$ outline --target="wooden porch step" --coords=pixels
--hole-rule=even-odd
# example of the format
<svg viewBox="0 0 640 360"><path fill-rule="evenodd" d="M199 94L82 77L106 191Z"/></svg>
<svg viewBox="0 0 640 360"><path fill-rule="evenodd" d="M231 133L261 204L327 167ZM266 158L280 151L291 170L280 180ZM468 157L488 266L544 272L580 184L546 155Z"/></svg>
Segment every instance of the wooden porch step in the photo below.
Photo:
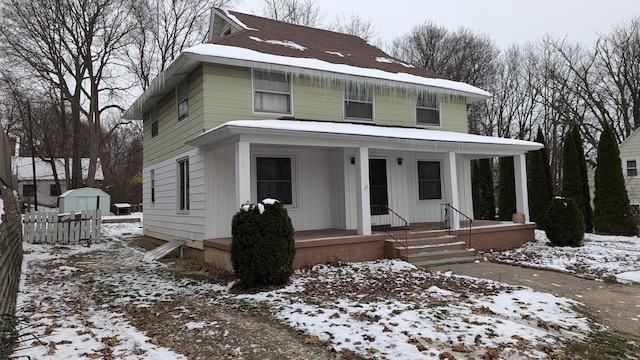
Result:
<svg viewBox="0 0 640 360"><path fill-rule="evenodd" d="M167 255L171 252L186 244L186 240L182 239L175 239L163 245L150 251L144 255L143 260L146 262L152 262L163 257Z"/></svg>

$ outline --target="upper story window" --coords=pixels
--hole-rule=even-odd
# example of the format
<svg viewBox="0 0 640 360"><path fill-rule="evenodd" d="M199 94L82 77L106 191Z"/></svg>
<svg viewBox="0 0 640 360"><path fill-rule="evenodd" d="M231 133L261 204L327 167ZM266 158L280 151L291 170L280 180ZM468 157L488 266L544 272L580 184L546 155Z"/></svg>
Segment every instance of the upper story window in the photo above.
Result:
<svg viewBox="0 0 640 360"><path fill-rule="evenodd" d="M373 121L374 117L373 110L373 90L371 86L349 82L345 87L345 119L353 119L369 121Z"/></svg>
<svg viewBox="0 0 640 360"><path fill-rule="evenodd" d="M438 98L436 94L430 93L422 93L417 96L416 103L416 125L439 126L441 125L440 118L440 106Z"/></svg>
<svg viewBox="0 0 640 360"><path fill-rule="evenodd" d="M292 157L256 157L256 172L257 184L256 189L258 202L267 198L278 199L282 204L289 205L293 204Z"/></svg>
<svg viewBox="0 0 640 360"><path fill-rule="evenodd" d="M254 112L262 112L284 114L291 114L291 82L290 75L285 73L259 70L253 69L253 75L254 97Z"/></svg>
<svg viewBox="0 0 640 360"><path fill-rule="evenodd" d="M418 174L419 196L419 200L438 200L442 199L442 186L440 166L440 161L418 161Z"/></svg>
<svg viewBox="0 0 640 360"><path fill-rule="evenodd" d="M176 87L176 101L178 123L188 118L188 81L185 76L185 79L179 83Z"/></svg>
<svg viewBox="0 0 640 360"><path fill-rule="evenodd" d="M154 105L150 110L150 111L151 133L152 137L156 137L158 134L158 110L156 105Z"/></svg>
<svg viewBox="0 0 640 360"><path fill-rule="evenodd" d="M626 176L629 177L634 177L638 176L638 172L637 161L636 159L632 159L630 160L626 160Z"/></svg>

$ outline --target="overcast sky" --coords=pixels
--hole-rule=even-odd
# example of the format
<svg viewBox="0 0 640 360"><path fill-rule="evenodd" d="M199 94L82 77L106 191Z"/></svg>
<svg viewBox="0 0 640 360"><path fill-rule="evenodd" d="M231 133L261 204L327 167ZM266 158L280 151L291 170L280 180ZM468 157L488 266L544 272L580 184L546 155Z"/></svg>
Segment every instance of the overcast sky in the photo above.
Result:
<svg viewBox="0 0 640 360"><path fill-rule="evenodd" d="M640 0L463 0L398 0L388 1L366 0L315 0L320 7L326 11L326 21L334 20L337 15L348 15L353 12L372 22L379 32L379 37L386 42L407 33L416 25L428 20L452 30L457 29L462 26L469 28L475 32L490 35L502 49L514 43L524 43L528 41L536 41L548 33L590 46L599 33L608 33L614 25L618 25L640 15ZM263 0L237 0L241 2L233 10L252 14L261 15Z"/></svg>

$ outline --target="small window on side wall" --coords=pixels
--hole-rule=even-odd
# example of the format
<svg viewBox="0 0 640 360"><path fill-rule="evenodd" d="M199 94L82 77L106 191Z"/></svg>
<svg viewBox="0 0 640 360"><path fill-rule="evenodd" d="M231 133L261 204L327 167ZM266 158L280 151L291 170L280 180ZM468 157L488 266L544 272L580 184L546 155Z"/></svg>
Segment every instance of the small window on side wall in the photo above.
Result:
<svg viewBox="0 0 640 360"><path fill-rule="evenodd" d="M430 126L441 126L440 117L439 101L437 95L432 93L422 93L417 96L416 105L416 121L417 125Z"/></svg>
<svg viewBox="0 0 640 360"><path fill-rule="evenodd" d="M23 197L34 197L35 195L36 188L35 185L31 184L27 184L23 185Z"/></svg>
<svg viewBox="0 0 640 360"><path fill-rule="evenodd" d="M152 137L156 137L158 134L158 111L157 106L154 105L150 110L150 111L151 133Z"/></svg>
<svg viewBox="0 0 640 360"><path fill-rule="evenodd" d="M440 167L440 161L418 161L418 174L419 200L438 200L442 199L442 187Z"/></svg>
<svg viewBox="0 0 640 360"><path fill-rule="evenodd" d="M176 101L177 113L178 123L188 118L188 82L186 76L185 79L179 83L176 87Z"/></svg>
<svg viewBox="0 0 640 360"><path fill-rule="evenodd" d="M178 210L182 211L186 211L190 210L190 182L189 163L189 159L183 159L178 161Z"/></svg>
<svg viewBox="0 0 640 360"><path fill-rule="evenodd" d="M633 159L634 160L626 160L626 173L627 177L634 177L638 176L637 160Z"/></svg>
<svg viewBox="0 0 640 360"><path fill-rule="evenodd" d="M60 191L57 185L55 184L50 184L50 196L58 196L60 195Z"/></svg>
<svg viewBox="0 0 640 360"><path fill-rule="evenodd" d="M155 171L156 170L152 169L150 171L150 179L151 203L155 203Z"/></svg>
<svg viewBox="0 0 640 360"><path fill-rule="evenodd" d="M344 111L346 119L351 119L367 121L373 121L374 117L373 108L373 91L372 86L350 82L345 87L345 104L344 102L345 109Z"/></svg>

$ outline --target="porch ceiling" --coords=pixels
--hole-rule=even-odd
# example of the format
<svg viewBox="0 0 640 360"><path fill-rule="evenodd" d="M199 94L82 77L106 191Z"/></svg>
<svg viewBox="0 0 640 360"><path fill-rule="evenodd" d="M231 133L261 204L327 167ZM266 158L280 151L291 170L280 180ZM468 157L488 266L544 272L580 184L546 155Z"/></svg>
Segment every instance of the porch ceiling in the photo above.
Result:
<svg viewBox="0 0 640 360"><path fill-rule="evenodd" d="M378 126L374 125L337 122L329 122L286 120L239 120L225 123L202 134L187 142L188 145L221 147L239 141L244 141L254 144L270 144L300 146L342 147L349 148L366 147L382 149L433 152L453 152L463 154L473 154L477 157L517 155L542 148L542 144L522 140L492 137L445 131L411 128Z"/></svg>

